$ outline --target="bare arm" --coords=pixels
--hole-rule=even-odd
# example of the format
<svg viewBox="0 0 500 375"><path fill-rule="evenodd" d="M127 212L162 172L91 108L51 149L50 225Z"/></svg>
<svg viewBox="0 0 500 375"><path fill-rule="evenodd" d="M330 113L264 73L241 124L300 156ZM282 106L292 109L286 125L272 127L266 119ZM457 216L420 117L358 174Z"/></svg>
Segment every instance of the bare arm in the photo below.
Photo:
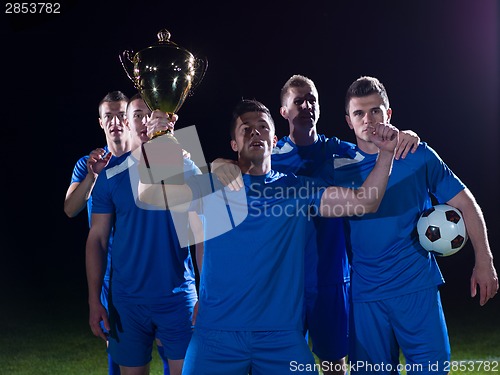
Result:
<svg viewBox="0 0 500 375"><path fill-rule="evenodd" d="M82 211L91 194L93 188L98 175L108 163L112 155L109 152L106 156L104 149L100 148L91 152L87 161L87 174L81 182L73 182L69 187L67 191L64 203L64 211L68 217L72 218Z"/></svg>
<svg viewBox="0 0 500 375"><path fill-rule="evenodd" d="M107 340L107 339L100 326L102 320L106 329L110 329L107 313L101 302L100 297L107 260L108 243L113 221L113 214L92 214L92 223L87 240L86 247L86 269L89 297L88 295L89 311L89 322L92 332L97 336Z"/></svg>
<svg viewBox="0 0 500 375"><path fill-rule="evenodd" d="M196 261L199 273L201 274L203 262L204 252L204 236L203 223L201 219L197 213L191 210L188 214L190 227L194 237L195 249Z"/></svg>
<svg viewBox="0 0 500 375"><path fill-rule="evenodd" d="M211 169L212 173L216 175L219 180L223 185L228 187L232 191L239 191L244 185L241 170L238 165L236 161L228 159L218 158L211 163Z"/></svg>
<svg viewBox="0 0 500 375"><path fill-rule="evenodd" d="M459 209L462 213L466 225L467 231L473 247L475 255L475 265L472 273L470 286L471 290L471 297L475 297L477 293L478 286L480 290L480 305L486 304L488 300L495 296L499 288L498 276L493 263L493 258L488 239L486 226L482 212L473 195L467 188L447 202L450 205Z"/></svg>
<svg viewBox="0 0 500 375"><path fill-rule="evenodd" d="M335 186L328 187L322 195L320 212L321 216L332 217L342 217L347 216L362 215L367 213L376 212L384 195L388 180L391 172L394 153L392 152L380 151L377 161L373 169L361 187L357 189L344 188Z"/></svg>
<svg viewBox="0 0 500 375"><path fill-rule="evenodd" d="M379 147L379 152L376 164L371 172L361 187L357 189L352 189L332 186L326 189L322 196L320 211L321 216L334 217L338 217L358 215L362 215L366 213L375 212L378 208L383 197L391 171L393 162L395 149L398 141L398 130L390 124L376 124L374 131L370 133L371 141Z"/></svg>
<svg viewBox="0 0 500 375"><path fill-rule="evenodd" d="M185 184L181 185L161 184L148 184L141 182L139 182L138 190L139 200L145 203L166 209L171 209L180 212L186 212L188 209L192 200L192 192L189 186Z"/></svg>
<svg viewBox="0 0 500 375"><path fill-rule="evenodd" d="M194 237L195 247L195 252L196 262L198 270L198 273L201 277L202 268L203 264L204 250L204 232L203 223L199 215L193 211L189 211L188 215L190 227ZM195 325L198 312L198 300L193 308L192 324Z"/></svg>

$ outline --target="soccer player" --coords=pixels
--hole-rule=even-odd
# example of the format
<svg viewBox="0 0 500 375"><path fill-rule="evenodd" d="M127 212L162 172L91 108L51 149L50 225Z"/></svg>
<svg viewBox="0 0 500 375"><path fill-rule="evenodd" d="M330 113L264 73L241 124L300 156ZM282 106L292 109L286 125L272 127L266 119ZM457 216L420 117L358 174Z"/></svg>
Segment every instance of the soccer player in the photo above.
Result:
<svg viewBox="0 0 500 375"><path fill-rule="evenodd" d="M156 131L174 127L172 123L168 123L166 114L156 111L152 114L140 96L136 95L128 103L125 123L130 126L132 141L131 150L117 158L113 165L109 165L99 174L92 193L92 223L87 240L86 263L89 291L90 325L94 334L110 342L108 351L115 362L119 364L122 374L148 374L154 337L160 339L165 355L168 359L170 373L180 375L185 352L192 334L192 314L197 298L193 265L188 247L179 247L170 213L153 209L136 201L138 178L136 153L140 150L140 145L149 139L146 133L146 123L156 121ZM107 244L112 230L114 235L113 240L111 270L111 299L109 317L99 298L106 261ZM191 160L183 158L186 177L200 172ZM101 321L109 333L108 337L101 328Z"/></svg>
<svg viewBox="0 0 500 375"><path fill-rule="evenodd" d="M343 222L341 218L331 218L315 217L309 222L305 254L305 284L304 331L311 339L313 352L319 357L325 375L344 374L346 369L345 360L348 350L348 325L350 270L346 250ZM313 80L301 75L292 75L281 89L280 98L281 105L280 113L289 123L289 135L279 140L272 154L273 169L285 173L324 179L332 186L333 174L324 171L331 165L333 156L351 148L352 144L342 141L335 137L330 138L318 133L317 124L320 114L319 95ZM400 135L395 157L406 157L407 153L417 146L419 139L413 131L402 131ZM235 189L239 188L236 184L238 169L235 174L226 177L221 167L214 172L227 184ZM219 165L222 160L218 159L213 165Z"/></svg>
<svg viewBox="0 0 500 375"><path fill-rule="evenodd" d="M241 223L225 233L206 241L204 267L201 277L199 310L194 333L185 360L183 374L244 375L251 369L253 375L284 374L300 371L316 373L317 367L302 333L302 312L304 288L304 253L308 220L314 215L334 216L357 215L376 210L383 195L386 180L389 174L397 141L397 128L383 124L374 124L370 137L381 149L376 169L359 190L321 187L316 180L275 172L271 167L271 153L277 141L273 119L265 106L255 101L242 101L235 109L231 126L231 147L238 155L238 165L242 172L246 195L245 202L234 202L234 192L218 186L227 195L228 209L236 216L232 210L245 205L249 212ZM203 207L208 207L213 195L211 185L218 182L209 175L193 177L184 188L167 186L165 190L170 207L185 201L201 199ZM140 199L159 206L164 204L164 190L162 185L146 185L141 189ZM219 223L219 217L212 221L210 212L204 211L208 233Z"/></svg>
<svg viewBox="0 0 500 375"><path fill-rule="evenodd" d="M348 349L348 324L350 272L346 251L343 223L343 219L315 217L311 222L305 255L305 287L304 328L311 339L313 351L324 365L324 375L345 374L345 359ZM292 173L303 176L321 177L326 178L329 183L333 184L332 176L326 176L321 172L326 163L331 163L333 156L349 148L351 144L334 137L329 138L317 132L317 124L320 115L319 94L313 81L301 75L294 75L287 80L280 93L281 108L280 113L289 123L289 135L279 140L272 156L273 168L284 173ZM395 157L404 157L420 141L412 131L401 131Z"/></svg>
<svg viewBox="0 0 500 375"><path fill-rule="evenodd" d="M67 191L64 203L64 210L68 217L72 218L81 212L86 204L89 224L89 228L91 223L91 193L97 177L104 167L109 164L113 165L116 159L130 150L131 144L130 128L124 122L128 100L127 96L120 91L111 91L100 102L98 106L99 116L99 124L106 137L106 145L102 148L95 149L91 153L80 158L75 165L72 176L70 185ZM103 280L101 295L101 302L108 311L108 302L111 256L111 248L113 235L111 231L109 240L107 265ZM120 375L120 369L108 353L108 375ZM164 357L162 344L158 340L157 344L158 352L163 361L164 375L169 375L168 360ZM153 119L157 122L165 120Z"/></svg>
<svg viewBox="0 0 500 375"><path fill-rule="evenodd" d="M479 302L482 306L497 293L499 285L486 233L486 228L482 213L472 194L429 145L421 143L415 152L400 160L395 161L384 198L377 212L347 219L350 249L352 253L352 269L351 280L352 294L349 362L363 365L351 367L351 373L368 374L387 374L395 372L399 363L400 348L408 363L420 374L446 374L444 367L450 359L450 345L438 288L444 281L433 255L424 250L419 243L416 228L420 213L431 206L431 193L439 203L446 203L457 208L462 212L475 253L475 263L471 279L471 297L476 296L478 286L480 290ZM375 123L388 123L392 114L386 89L378 79L371 77L361 77L352 83L347 91L345 100L346 120L349 126L355 133L357 144L335 159L335 183L342 186L356 187L361 186L374 166L379 155L377 145L370 140L369 131ZM429 364L439 364L439 370L431 369Z"/></svg>
<svg viewBox="0 0 500 375"><path fill-rule="evenodd" d="M107 163L122 155L130 149L130 133L129 128L124 125L124 121L128 99L126 95L119 91L114 91L107 94L101 101L98 106L99 112L99 124L104 132L107 144L102 148L98 148L94 150L88 155L81 157L77 162L74 167L70 185L67 191L64 203L64 210L68 217L73 218L87 205L87 212L90 227L91 219L91 193L97 177ZM109 277L112 237L112 233L109 238L108 249L108 263L103 280L101 295L101 301L106 310L108 306ZM110 375L116 375L120 374L119 366L114 362L108 353L108 370Z"/></svg>

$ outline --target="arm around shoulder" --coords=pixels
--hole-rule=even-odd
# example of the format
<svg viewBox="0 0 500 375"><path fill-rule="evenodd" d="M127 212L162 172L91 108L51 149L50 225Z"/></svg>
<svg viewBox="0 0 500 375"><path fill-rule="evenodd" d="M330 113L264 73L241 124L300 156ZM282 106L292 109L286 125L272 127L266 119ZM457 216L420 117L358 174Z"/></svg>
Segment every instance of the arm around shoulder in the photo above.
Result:
<svg viewBox="0 0 500 375"><path fill-rule="evenodd" d="M357 189L352 189L337 187L330 187L326 189L321 198L320 215L329 217L360 216L369 213L376 212L384 195L392 168L395 153L395 149L398 142L398 129L389 124L380 123L372 126L368 132L369 142L378 147L378 157L375 165L361 187Z"/></svg>
<svg viewBox="0 0 500 375"><path fill-rule="evenodd" d="M330 217L361 216L368 213L372 213L377 211L379 207L386 190L388 179L391 173L394 156L394 152L381 151L374 168L361 187L354 189L334 186L328 187L322 195L320 211L321 216Z"/></svg>

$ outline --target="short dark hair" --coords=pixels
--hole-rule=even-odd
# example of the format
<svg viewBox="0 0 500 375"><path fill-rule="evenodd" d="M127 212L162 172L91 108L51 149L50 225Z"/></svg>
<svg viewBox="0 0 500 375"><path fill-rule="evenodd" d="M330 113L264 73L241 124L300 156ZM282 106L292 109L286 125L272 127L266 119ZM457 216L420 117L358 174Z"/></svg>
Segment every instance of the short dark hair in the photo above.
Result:
<svg viewBox="0 0 500 375"><path fill-rule="evenodd" d="M363 97L371 95L375 93L380 95L387 110L390 106L387 92L383 84L376 78L368 76L362 76L353 82L348 89L346 93L345 102L345 106L346 114L349 114L349 106L350 100L354 97Z"/></svg>
<svg viewBox="0 0 500 375"><path fill-rule="evenodd" d="M128 112L128 108L130 104L131 103L136 100L141 99L139 100L143 100L142 95L141 97L140 93L138 93L134 94L128 101L127 106L127 110Z"/></svg>
<svg viewBox="0 0 500 375"><path fill-rule="evenodd" d="M235 134L237 119L244 114L250 112L260 112L264 113L269 117L270 123L274 129L274 121L269 110L265 105L258 101L254 99L242 99L236 106L233 111L230 126L230 132L231 140L235 140Z"/></svg>
<svg viewBox="0 0 500 375"><path fill-rule="evenodd" d="M302 75L297 74L290 77L284 85L281 90L280 95L280 102L282 106L285 104L284 102L290 88L299 87L308 87L317 92L318 92L314 83L311 79Z"/></svg>
<svg viewBox="0 0 500 375"><path fill-rule="evenodd" d="M119 91L112 91L105 95L103 99L99 102L98 109L99 113L99 117L101 117L101 108L103 103L112 102L119 102L124 101L128 103L129 99L128 98L123 92Z"/></svg>

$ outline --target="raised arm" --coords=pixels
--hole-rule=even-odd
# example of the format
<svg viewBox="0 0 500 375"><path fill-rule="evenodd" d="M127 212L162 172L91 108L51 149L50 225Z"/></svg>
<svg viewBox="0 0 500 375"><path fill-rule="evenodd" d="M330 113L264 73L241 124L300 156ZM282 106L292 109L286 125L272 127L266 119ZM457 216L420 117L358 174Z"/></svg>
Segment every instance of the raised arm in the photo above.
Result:
<svg viewBox="0 0 500 375"><path fill-rule="evenodd" d="M467 231L473 247L475 255L475 263L470 281L471 297L475 297L477 293L477 289L479 286L480 294L479 302L481 306L487 303L487 301L495 296L499 288L498 276L493 263L493 258L488 239L486 225L481 209L470 191L466 189L459 193L447 203L452 206L458 208L462 213L466 225Z"/></svg>
<svg viewBox="0 0 500 375"><path fill-rule="evenodd" d="M398 142L398 131L394 126L387 124L378 124L373 127L373 131L369 133L370 139L379 149L377 161L373 169L361 187L357 189L344 188L333 186L326 189L322 196L321 201L320 213L322 216L335 217L362 215L366 213L375 212L378 208L383 197L391 171L394 157L395 149Z"/></svg>
<svg viewBox="0 0 500 375"><path fill-rule="evenodd" d="M180 212L187 212L192 200L192 192L190 188L187 184L179 185L175 185L159 183L155 184L150 184L139 182L138 190L139 200L145 203L166 209L171 209Z"/></svg>

